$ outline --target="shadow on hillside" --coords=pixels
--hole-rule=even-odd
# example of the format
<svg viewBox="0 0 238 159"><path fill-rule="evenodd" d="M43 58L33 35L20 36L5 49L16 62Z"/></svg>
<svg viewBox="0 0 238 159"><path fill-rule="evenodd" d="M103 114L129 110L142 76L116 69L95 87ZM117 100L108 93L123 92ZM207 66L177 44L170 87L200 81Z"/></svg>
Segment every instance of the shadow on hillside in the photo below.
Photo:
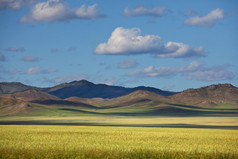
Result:
<svg viewBox="0 0 238 159"><path fill-rule="evenodd" d="M218 125L202 125L184 124L110 124L102 123L84 122L80 122L76 123L66 122L46 121L47 120L42 121L38 120L39 121L0 121L0 125L56 125L61 126L59 125L66 126L101 126L124 127L151 127L170 128L195 128L214 129L238 129L238 126L234 126Z"/></svg>
<svg viewBox="0 0 238 159"><path fill-rule="evenodd" d="M184 109L172 107L163 107L165 108L161 108L153 110L148 111L136 112L106 112L108 113L100 112L94 112L86 110L82 110L70 108L61 108L60 110L83 113L95 115L99 115L118 116L165 116L172 117L170 116L177 117L175 116L181 117L181 116L185 117L194 116L228 116L237 115L238 113L238 112L234 112L230 111L229 112L219 111L200 111Z"/></svg>
<svg viewBox="0 0 238 159"><path fill-rule="evenodd" d="M222 111L237 111L238 109L221 109L210 107L205 107L193 106L178 104L170 104L170 105L182 107L187 108L199 109L204 110L210 110L215 111L213 110Z"/></svg>
<svg viewBox="0 0 238 159"><path fill-rule="evenodd" d="M63 100L44 100L42 101L31 101L34 103L42 104L50 106L48 105L53 105L60 106L58 105L67 106L75 106L89 108L93 109L97 109L99 108L88 104L76 102L67 101Z"/></svg>

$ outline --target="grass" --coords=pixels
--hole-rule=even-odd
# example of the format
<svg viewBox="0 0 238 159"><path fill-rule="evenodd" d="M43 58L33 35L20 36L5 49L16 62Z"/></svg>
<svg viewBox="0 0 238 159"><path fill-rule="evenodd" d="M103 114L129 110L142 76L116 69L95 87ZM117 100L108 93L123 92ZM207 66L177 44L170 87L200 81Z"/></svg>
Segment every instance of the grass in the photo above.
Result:
<svg viewBox="0 0 238 159"><path fill-rule="evenodd" d="M56 117L40 116L31 117L25 116L20 117L18 116L12 116L8 117L0 117L0 124L13 125L64 125L87 126L113 126L136 127L169 127L173 128L177 127L184 128L218 128L223 129L227 128L232 129L238 129L238 117L133 117L111 116L84 116L70 117L66 117L54 116Z"/></svg>
<svg viewBox="0 0 238 159"><path fill-rule="evenodd" d="M0 126L0 158L73 158L145 158L238 158L238 130L221 130L211 129L161 128L129 127L120 127L76 126L35 126L31 125L25 126L8 125L6 126Z"/></svg>
<svg viewBox="0 0 238 159"><path fill-rule="evenodd" d="M90 107L58 104L46 105L32 102L28 108L14 115L8 114L4 112L0 112L0 158L8 159L15 158L63 158L114 158L118 159L127 158L196 158L218 158L238 158L238 107L221 105L220 106L204 107L184 105L169 104L142 106L144 105L134 105L111 107L94 106Z"/></svg>

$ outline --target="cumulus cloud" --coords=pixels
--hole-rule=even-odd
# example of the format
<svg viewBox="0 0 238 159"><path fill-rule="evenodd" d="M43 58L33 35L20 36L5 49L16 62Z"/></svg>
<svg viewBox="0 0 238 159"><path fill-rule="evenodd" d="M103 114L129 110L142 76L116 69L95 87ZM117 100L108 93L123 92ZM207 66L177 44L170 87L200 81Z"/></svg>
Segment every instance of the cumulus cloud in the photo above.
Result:
<svg viewBox="0 0 238 159"><path fill-rule="evenodd" d="M21 46L17 47L13 47L5 48L5 51L14 52L24 52L25 51L24 47L19 47Z"/></svg>
<svg viewBox="0 0 238 159"><path fill-rule="evenodd" d="M124 60L126 61L122 61L118 64L118 68L125 69L133 68L137 66L138 65L137 61L133 60Z"/></svg>
<svg viewBox="0 0 238 159"><path fill-rule="evenodd" d="M121 27L117 27L112 33L107 43L103 43L99 44L95 50L96 55L97 54L133 54L148 53L153 52L158 49L159 43L160 45L161 40L159 36L151 35L141 36L141 32L139 28L125 29Z"/></svg>
<svg viewBox="0 0 238 159"><path fill-rule="evenodd" d="M81 7L76 10L76 12L75 12L77 17L83 19L92 19L96 18L105 17L105 15L99 14L97 10L98 4L93 4L93 5L86 7L86 5L82 5Z"/></svg>
<svg viewBox="0 0 238 159"><path fill-rule="evenodd" d="M127 16L149 16L160 17L165 15L165 11L167 11L166 7L160 7L150 8L146 8L141 6L139 7L135 7L137 8L130 10L127 6L124 10L124 15Z"/></svg>
<svg viewBox="0 0 238 159"><path fill-rule="evenodd" d="M37 67L32 67L26 70L28 71L25 71L25 74L45 74L57 72L57 70L55 69L43 69L39 66L35 66Z"/></svg>
<svg viewBox="0 0 238 159"><path fill-rule="evenodd" d="M161 47L160 51L158 52L156 56L159 58L181 58L198 57L205 56L208 54L204 51L204 47L200 46L199 48L195 48L190 46L183 43L171 42L171 41L165 44L165 45Z"/></svg>
<svg viewBox="0 0 238 159"><path fill-rule="evenodd" d="M186 44L182 43L174 42L171 41L164 45L161 44L161 40L160 36L154 35L148 35L142 36L139 28L126 29L121 27L117 27L112 33L111 36L106 43L103 43L99 44L95 50L95 53L98 54L119 55L118 54L122 55L143 54L153 54L158 58L184 58L197 57L206 56L206 52L204 50L205 48L201 46L199 48L195 48Z"/></svg>
<svg viewBox="0 0 238 159"><path fill-rule="evenodd" d="M130 76L143 78L150 77L167 77L171 76L180 75L184 76L188 79L190 80L209 81L219 81L230 80L234 78L236 76L230 71L226 70L226 66L220 66L206 67L201 63L194 61L189 64L190 65L185 66L175 67L160 67L150 66L143 69L138 69L126 75Z"/></svg>
<svg viewBox="0 0 238 159"><path fill-rule="evenodd" d="M0 0L0 10L18 10L24 6L25 5L30 4L34 1L32 0Z"/></svg>
<svg viewBox="0 0 238 159"><path fill-rule="evenodd" d="M213 10L207 15L202 17L198 16L192 17L184 21L184 22L186 25L201 26L211 27L219 20L224 18L225 17L224 14L224 10L218 8L214 10Z"/></svg>
<svg viewBox="0 0 238 159"><path fill-rule="evenodd" d="M2 54L0 54L0 62L6 61L5 60L5 56Z"/></svg>
<svg viewBox="0 0 238 159"><path fill-rule="evenodd" d="M193 16L198 15L198 12L195 11L191 9L189 9L186 15L187 16Z"/></svg>
<svg viewBox="0 0 238 159"><path fill-rule="evenodd" d="M22 60L26 62L35 62L39 61L39 58L31 56L25 56L27 57L23 57Z"/></svg>
<svg viewBox="0 0 238 159"><path fill-rule="evenodd" d="M198 69L201 65L201 63L197 62L193 61L195 62L191 62L190 65L186 66L174 67L175 68L167 67L160 67L150 66L143 69L139 69L132 72L128 74L129 76L144 77L165 77L178 74L178 73L190 71L194 71Z"/></svg>
<svg viewBox="0 0 238 159"><path fill-rule="evenodd" d="M191 80L206 81L210 82L219 81L232 80L235 76L235 74L233 72L229 71L226 70L226 67L222 66L213 66L215 67L207 68L206 68L192 72L189 72L185 74L187 78L187 79Z"/></svg>
<svg viewBox="0 0 238 159"><path fill-rule="evenodd" d="M114 78L108 78L110 79L105 79L99 82L101 84L111 85L115 85L118 84L118 80Z"/></svg>
<svg viewBox="0 0 238 159"><path fill-rule="evenodd" d="M96 4L86 7L86 5L83 5L79 8L74 9L69 7L66 3L61 0L49 0L45 2L40 2L38 3L32 8L30 13L20 19L20 22L26 23L35 22L50 22L63 21L68 22L73 20L74 19L94 19L104 17L104 15L100 14L97 9L98 5Z"/></svg>

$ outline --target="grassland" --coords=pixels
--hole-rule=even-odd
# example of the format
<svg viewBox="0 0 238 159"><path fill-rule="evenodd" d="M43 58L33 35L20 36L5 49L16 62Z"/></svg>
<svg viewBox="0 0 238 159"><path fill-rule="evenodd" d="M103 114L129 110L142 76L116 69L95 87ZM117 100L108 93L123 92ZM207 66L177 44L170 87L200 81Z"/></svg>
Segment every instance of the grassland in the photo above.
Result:
<svg viewBox="0 0 238 159"><path fill-rule="evenodd" d="M43 126L29 125L25 126L19 125L5 125L0 127L0 158L73 158L155 158L238 158L238 130L203 129L171 128L156 128L134 127L116 127L94 126Z"/></svg>
<svg viewBox="0 0 238 159"><path fill-rule="evenodd" d="M94 103L89 105L86 103L73 103L68 101L40 103L29 102L23 103L20 108L18 103L9 107L2 107L0 114L0 158L8 159L9 158L64 158L116 158L120 159L125 158L189 158L193 159L200 158L238 158L238 105L233 105L199 106L163 103L159 103L148 100L140 100L140 102L134 103L126 102L117 104L118 100L100 103Z"/></svg>

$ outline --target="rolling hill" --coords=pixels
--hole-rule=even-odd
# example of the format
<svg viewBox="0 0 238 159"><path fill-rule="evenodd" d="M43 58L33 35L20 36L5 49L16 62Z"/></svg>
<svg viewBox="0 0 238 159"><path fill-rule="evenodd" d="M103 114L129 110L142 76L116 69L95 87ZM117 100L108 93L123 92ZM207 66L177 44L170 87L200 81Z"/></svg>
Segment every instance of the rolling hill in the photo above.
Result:
<svg viewBox="0 0 238 159"><path fill-rule="evenodd" d="M30 88L32 89L25 90L21 92L17 92L10 94L0 94L1 98L2 97L8 98L15 99L22 101L31 101L48 100L59 100L61 99L57 97L52 95L45 92L44 92L34 89Z"/></svg>
<svg viewBox="0 0 238 159"><path fill-rule="evenodd" d="M8 94L17 92L21 92L29 89L35 88L37 87L34 87L22 84L23 83L15 82L1 82L0 85L0 94Z"/></svg>
<svg viewBox="0 0 238 159"><path fill-rule="evenodd" d="M119 86L111 86L103 84L96 84L89 82L85 80L80 80L82 81L74 81L69 83L65 83L55 86L54 87L45 89L44 91L63 99L75 96L75 97L88 98L105 98L105 99L109 98L113 98L125 95L134 91L139 90L144 90L149 91L165 96L167 96L175 94L175 92L164 91L156 88L150 87L146 87L142 86L133 88L127 88Z"/></svg>
<svg viewBox="0 0 238 159"><path fill-rule="evenodd" d="M64 83L51 87L45 88L41 88L30 86L25 85L21 83L15 82L4 82L0 83L0 94L7 94L25 91L25 90L32 89L48 93L63 99L71 97L92 98L102 98L107 99L122 96L137 90L144 90L156 93L164 96L168 96L176 94L176 92L164 91L156 88L150 87L141 86L132 88L128 88L119 86L113 86L102 84L95 84L91 82L84 80L80 80L82 81L73 81L68 83Z"/></svg>
<svg viewBox="0 0 238 159"><path fill-rule="evenodd" d="M208 106L217 105L223 105L221 104L228 105L238 105L238 88L230 84L220 84L216 85L213 85L196 89L189 89L174 95L170 97L173 102L174 103L178 103L190 105Z"/></svg>
<svg viewBox="0 0 238 159"><path fill-rule="evenodd" d="M5 88L0 94L0 116L13 115L22 115L22 114L46 116L62 116L99 115L136 116L179 116L189 116L226 115L238 115L238 88L233 86L230 84L223 84L213 85L196 89L190 89L168 96L168 94L164 95L161 95L157 93L145 90L140 90L140 88L161 91L161 90L150 87L143 87L127 88L115 86L110 86L99 84L94 84L87 81L76 81L69 83L63 83L63 84L48 88L39 88L16 83L12 84L7 83L5 87L2 82L1 88ZM117 96L122 93L122 96L111 98L107 98L109 97ZM78 96L89 97L87 96L92 96L92 98L83 98ZM5 94L8 92L14 92L12 93ZM112 95L110 96L109 95L111 91ZM93 91L95 87L95 92Z"/></svg>

